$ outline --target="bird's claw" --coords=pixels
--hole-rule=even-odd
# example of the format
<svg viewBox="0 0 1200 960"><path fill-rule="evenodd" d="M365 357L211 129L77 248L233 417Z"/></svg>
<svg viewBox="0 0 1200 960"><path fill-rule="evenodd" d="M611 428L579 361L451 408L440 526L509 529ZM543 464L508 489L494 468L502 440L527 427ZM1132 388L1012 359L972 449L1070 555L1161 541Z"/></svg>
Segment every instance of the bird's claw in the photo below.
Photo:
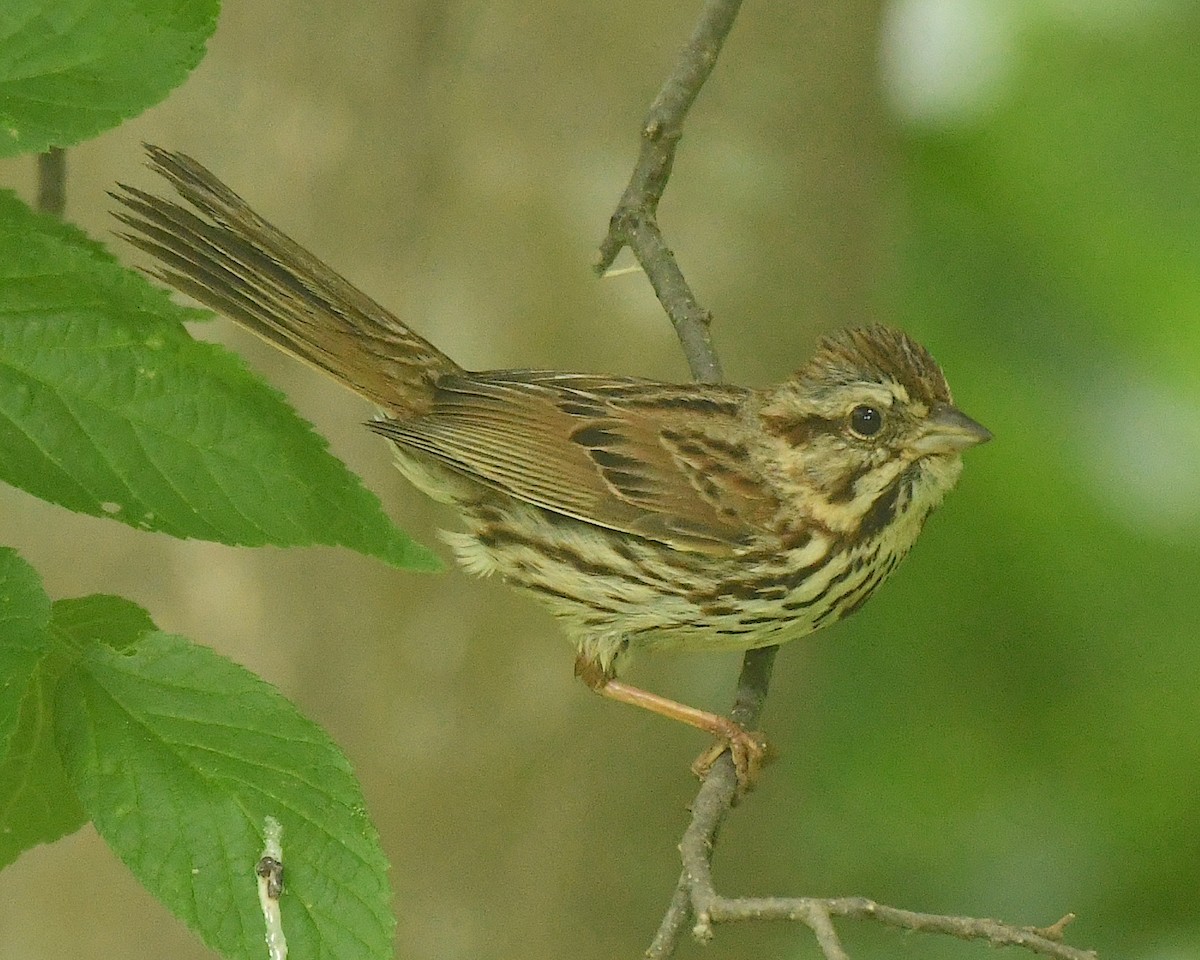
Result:
<svg viewBox="0 0 1200 960"><path fill-rule="evenodd" d="M692 763L692 771L700 779L706 779L714 764L723 753L729 751L734 765L737 781L737 800L753 789L764 765L774 759L774 754L762 733L754 731L748 731L731 721L728 727L717 734L717 740Z"/></svg>

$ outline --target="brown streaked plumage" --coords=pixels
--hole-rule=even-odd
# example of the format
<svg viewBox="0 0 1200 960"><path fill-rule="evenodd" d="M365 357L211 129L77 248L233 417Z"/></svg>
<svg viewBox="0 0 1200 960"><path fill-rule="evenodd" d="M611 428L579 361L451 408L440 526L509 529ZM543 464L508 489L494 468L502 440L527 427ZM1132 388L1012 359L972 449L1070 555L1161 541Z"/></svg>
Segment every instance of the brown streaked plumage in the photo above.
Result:
<svg viewBox="0 0 1200 960"><path fill-rule="evenodd" d="M942 371L927 351L905 334L880 326L845 331L825 340L811 360L780 385L765 390L534 370L467 372L258 215L207 170L186 156L148 146L152 167L170 181L192 209L126 186L117 194L129 240L159 260L156 276L332 376L379 406L383 415L368 426L394 443L398 466L417 487L458 509L466 531L445 535L465 569L498 576L547 603L577 644L576 671L594 690L709 730L732 749L744 784L762 756L762 740L727 720L634 688L614 678L621 659L640 649L742 650L801 637L856 610L909 551L926 519L959 478L962 450L989 439L990 433L955 409Z"/></svg>

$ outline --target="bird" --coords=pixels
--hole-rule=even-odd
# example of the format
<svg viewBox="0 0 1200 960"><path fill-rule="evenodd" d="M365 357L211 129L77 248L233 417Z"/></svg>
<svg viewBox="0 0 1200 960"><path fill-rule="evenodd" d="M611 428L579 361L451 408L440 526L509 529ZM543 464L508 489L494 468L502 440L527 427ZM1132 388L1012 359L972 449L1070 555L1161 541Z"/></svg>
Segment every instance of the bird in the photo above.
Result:
<svg viewBox="0 0 1200 960"><path fill-rule="evenodd" d="M825 336L811 357L782 382L764 389L705 383L670 383L626 376L527 369L468 371L261 216L204 166L186 155L147 144L148 165L170 183L181 203L121 183L114 193L125 238L156 261L148 273L337 380L372 403L379 414L365 426L390 441L399 470L415 487L458 512L463 529L442 534L466 572L500 578L546 605L575 644L575 673L594 691L707 731L716 741L692 766L703 777L721 752L730 750L742 791L752 786L768 750L765 738L730 719L647 691L618 677L632 655L657 651L745 651L806 636L851 614L888 578L916 541L927 519L960 478L963 451L992 439L990 431L956 408L942 370L928 351L905 332L874 323Z"/></svg>

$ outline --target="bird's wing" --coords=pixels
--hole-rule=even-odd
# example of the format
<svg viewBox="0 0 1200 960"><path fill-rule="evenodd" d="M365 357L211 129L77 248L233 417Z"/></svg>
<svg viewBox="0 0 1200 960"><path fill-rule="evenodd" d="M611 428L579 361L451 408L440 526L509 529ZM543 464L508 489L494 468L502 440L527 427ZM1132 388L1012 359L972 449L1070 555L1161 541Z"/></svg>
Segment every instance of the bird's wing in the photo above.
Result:
<svg viewBox="0 0 1200 960"><path fill-rule="evenodd" d="M603 527L705 553L730 555L764 534L764 524L775 513L762 484L754 481L747 454L743 408L749 392L742 388L662 384L651 381L531 371L441 377L434 406L428 414L408 420L379 420L369 425L404 448L422 452L449 467L503 493L552 512Z"/></svg>

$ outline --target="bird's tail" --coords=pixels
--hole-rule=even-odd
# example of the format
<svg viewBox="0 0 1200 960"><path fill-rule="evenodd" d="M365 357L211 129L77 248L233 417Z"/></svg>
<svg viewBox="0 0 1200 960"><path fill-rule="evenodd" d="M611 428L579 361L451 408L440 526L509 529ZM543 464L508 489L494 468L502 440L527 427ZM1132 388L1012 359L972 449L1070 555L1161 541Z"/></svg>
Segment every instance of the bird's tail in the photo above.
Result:
<svg viewBox="0 0 1200 960"><path fill-rule="evenodd" d="M436 381L443 375L462 372L458 365L294 241L255 213L242 199L199 163L184 155L147 145L150 167L164 176L193 209L122 184L113 196L126 208L114 214L132 231L121 235L159 261L151 274L249 329L273 344L325 372L384 409L405 418L423 413L431 404Z"/></svg>

